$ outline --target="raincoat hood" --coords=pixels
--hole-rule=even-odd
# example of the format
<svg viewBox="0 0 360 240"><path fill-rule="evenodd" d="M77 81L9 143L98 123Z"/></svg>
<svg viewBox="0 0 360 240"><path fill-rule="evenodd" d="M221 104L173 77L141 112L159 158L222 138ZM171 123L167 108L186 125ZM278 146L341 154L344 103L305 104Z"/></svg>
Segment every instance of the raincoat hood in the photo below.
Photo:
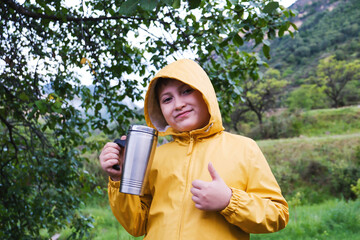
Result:
<svg viewBox="0 0 360 240"><path fill-rule="evenodd" d="M170 135L177 136L182 136L189 133L183 132L179 132L168 125L162 113L156 96L155 89L158 78L171 78L182 82L201 92L206 103L210 114L210 119L208 125L201 129L197 129L190 132L194 135L199 135L203 137L208 136L223 130L221 115L215 92L211 82L205 71L194 61L187 59L183 59L174 62L161 69L150 82L145 98L144 113L147 125L158 130L160 136Z"/></svg>

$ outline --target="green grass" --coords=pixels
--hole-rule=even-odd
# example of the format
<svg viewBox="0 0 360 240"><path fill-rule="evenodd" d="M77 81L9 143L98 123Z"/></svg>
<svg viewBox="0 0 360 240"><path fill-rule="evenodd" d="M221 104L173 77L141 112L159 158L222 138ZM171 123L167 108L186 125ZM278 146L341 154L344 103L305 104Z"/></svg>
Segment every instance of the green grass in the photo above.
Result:
<svg viewBox="0 0 360 240"><path fill-rule="evenodd" d="M305 201L309 203L319 203L325 200L330 196L343 197L348 198L352 196L350 185L355 184L360 175L360 132L351 134L323 136L319 137L303 137L288 139L268 140L258 141L259 145L268 161L271 168L286 198L293 197L297 192L301 192Z"/></svg>
<svg viewBox="0 0 360 240"><path fill-rule="evenodd" d="M142 239L142 237L136 238L127 233L125 229L120 225L112 213L110 207L106 198L108 196L103 196L106 199L89 201L83 209L81 209L82 214L87 215L91 215L94 219L93 228L90 233L90 237L87 239L98 240L129 240ZM59 240L65 240L71 233L71 229L65 228L61 233Z"/></svg>
<svg viewBox="0 0 360 240"><path fill-rule="evenodd" d="M314 240L318 239L335 240L341 239L344 240L360 240L360 200L354 201L346 201L333 199L319 204L292 207L290 204L290 219L286 228L276 233L266 234L251 234L251 240ZM110 207L105 203L89 203L81 212L92 215L95 219L94 228L91 233L91 239L98 240L117 240L127 240L142 239L141 237L137 238L131 236L123 229L112 214ZM59 239L64 239L68 236L69 232L65 230Z"/></svg>
<svg viewBox="0 0 360 240"><path fill-rule="evenodd" d="M109 239L114 240L119 239L123 240L132 239L142 239L140 238L135 238L128 234L118 222L112 213L109 204L105 205L107 206L102 205L98 206L94 205L89 207L86 207L83 212L90 214L94 217L95 222L94 225L94 229L91 234L93 235L92 239L97 240L105 240Z"/></svg>
<svg viewBox="0 0 360 240"><path fill-rule="evenodd" d="M360 200L347 202L343 200L330 200L321 204L292 207L290 207L290 219L286 228L276 233L266 234L255 234L251 235L251 240L290 240L294 239L299 240L318 240L322 239L331 240L360 240Z"/></svg>
<svg viewBox="0 0 360 240"><path fill-rule="evenodd" d="M274 165L282 164L289 161L298 161L302 159L315 159L328 162L329 161L336 162L340 159L343 159L347 161L354 161L353 157L357 150L360 146L360 132L356 133L315 137L302 137L285 139L269 140L263 140L257 141L258 144L267 158L270 164Z"/></svg>
<svg viewBox="0 0 360 240"><path fill-rule="evenodd" d="M276 111L264 117L262 125L261 127L254 118L254 113L249 113L248 120L229 125L236 125L240 134L247 136L256 140L267 139L292 138L300 136L303 137L313 137L360 133L360 106L350 106L334 109L323 109L304 111L299 110L294 112L283 110ZM228 130L236 133L236 131L229 126Z"/></svg>
<svg viewBox="0 0 360 240"><path fill-rule="evenodd" d="M302 113L300 121L301 121L300 134L308 137L315 136L346 134L360 132L360 106L352 106L350 107L346 107L334 109L327 109L313 110Z"/></svg>

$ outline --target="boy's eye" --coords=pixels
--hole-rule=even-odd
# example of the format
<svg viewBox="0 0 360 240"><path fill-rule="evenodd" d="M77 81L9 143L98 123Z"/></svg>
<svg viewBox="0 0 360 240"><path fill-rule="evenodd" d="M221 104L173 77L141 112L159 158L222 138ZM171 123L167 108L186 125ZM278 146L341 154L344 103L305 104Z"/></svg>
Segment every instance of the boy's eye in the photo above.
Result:
<svg viewBox="0 0 360 240"><path fill-rule="evenodd" d="M166 97L162 99L162 103L169 103L170 102L172 98L170 97Z"/></svg>
<svg viewBox="0 0 360 240"><path fill-rule="evenodd" d="M184 90L183 93L185 95L187 95L193 92L193 89L192 88L188 88Z"/></svg>

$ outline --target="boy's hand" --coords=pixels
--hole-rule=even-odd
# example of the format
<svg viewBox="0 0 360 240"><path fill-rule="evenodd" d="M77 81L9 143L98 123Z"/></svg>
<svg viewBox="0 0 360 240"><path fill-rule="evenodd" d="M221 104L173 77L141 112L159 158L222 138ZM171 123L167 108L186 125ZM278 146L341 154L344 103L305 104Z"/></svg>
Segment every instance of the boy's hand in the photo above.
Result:
<svg viewBox="0 0 360 240"><path fill-rule="evenodd" d="M101 167L111 178L114 181L120 181L122 172L123 161L124 157L124 148L119 147L119 145L115 143L111 142L108 142L104 147L99 157ZM120 170L117 170L112 167L117 164L120 166ZM121 139L124 140L126 139L126 136L122 136Z"/></svg>
<svg viewBox="0 0 360 240"><path fill-rule="evenodd" d="M218 211L222 210L229 204L232 193L231 189L229 188L218 174L215 169L211 163L208 163L208 169L210 174L212 178L212 182L207 182L199 180L195 180L192 182L193 188L190 190L193 195L192 199L195 203L195 207L201 210L212 211Z"/></svg>

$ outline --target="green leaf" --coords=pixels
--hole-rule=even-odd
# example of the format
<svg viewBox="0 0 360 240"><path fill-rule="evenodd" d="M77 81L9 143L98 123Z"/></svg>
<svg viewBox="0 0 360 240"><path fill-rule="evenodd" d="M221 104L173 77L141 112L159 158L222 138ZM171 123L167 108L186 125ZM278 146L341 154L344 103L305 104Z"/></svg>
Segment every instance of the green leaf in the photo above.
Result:
<svg viewBox="0 0 360 240"><path fill-rule="evenodd" d="M188 0L189 5L190 9L194 9L200 6L201 2L201 0Z"/></svg>
<svg viewBox="0 0 360 240"><path fill-rule="evenodd" d="M165 3L165 5L171 6L173 4L173 0L162 0L163 3Z"/></svg>
<svg viewBox="0 0 360 240"><path fill-rule="evenodd" d="M23 92L22 92L19 97L20 97L20 99L24 101L28 101L29 99L29 97Z"/></svg>
<svg viewBox="0 0 360 240"><path fill-rule="evenodd" d="M175 0L162 0L160 1L166 4L166 5L171 6L174 1Z"/></svg>
<svg viewBox="0 0 360 240"><path fill-rule="evenodd" d="M268 33L268 38L270 39L274 39L276 36L276 32L272 29L270 29Z"/></svg>
<svg viewBox="0 0 360 240"><path fill-rule="evenodd" d="M35 101L35 104L42 114L46 112L47 108L47 107L43 100L39 100Z"/></svg>
<svg viewBox="0 0 360 240"><path fill-rule="evenodd" d="M277 2L271 2L269 3L264 7L263 12L269 14L276 10L279 6L279 3Z"/></svg>
<svg viewBox="0 0 360 240"><path fill-rule="evenodd" d="M179 8L180 8L181 2L180 0L174 0L173 5L172 3L172 7L176 9Z"/></svg>
<svg viewBox="0 0 360 240"><path fill-rule="evenodd" d="M295 24L291 22L290 21L290 25L296 30L298 30L298 27L295 25L297 24Z"/></svg>
<svg viewBox="0 0 360 240"><path fill-rule="evenodd" d="M121 14L130 15L134 13L140 0L128 0L124 2L120 7L119 14Z"/></svg>
<svg viewBox="0 0 360 240"><path fill-rule="evenodd" d="M95 111L97 112L101 110L102 106L102 104L101 103L97 103L95 107Z"/></svg>
<svg viewBox="0 0 360 240"><path fill-rule="evenodd" d="M287 19L288 17L289 19L290 15L288 11L284 11L284 14Z"/></svg>
<svg viewBox="0 0 360 240"><path fill-rule="evenodd" d="M270 42L266 39L262 39L264 40L262 41L264 45L270 46Z"/></svg>
<svg viewBox="0 0 360 240"><path fill-rule="evenodd" d="M283 36L285 31L285 27L283 26L279 29L278 34L278 36L281 37Z"/></svg>
<svg viewBox="0 0 360 240"><path fill-rule="evenodd" d="M270 47L269 46L264 44L262 49L265 57L268 59L272 58L270 56Z"/></svg>
<svg viewBox="0 0 360 240"><path fill-rule="evenodd" d="M224 47L228 44L229 38L227 38L223 40L219 45L219 46L223 48Z"/></svg>
<svg viewBox="0 0 360 240"><path fill-rule="evenodd" d="M244 42L243 39L238 35L240 34L235 34L233 39L234 41L238 46L242 46Z"/></svg>
<svg viewBox="0 0 360 240"><path fill-rule="evenodd" d="M55 102L52 107L52 110L56 112L61 113L62 112L61 105L62 107L62 103L60 102Z"/></svg>
<svg viewBox="0 0 360 240"><path fill-rule="evenodd" d="M151 11L157 6L158 2L158 0L140 0L140 4L141 8L145 9L143 10Z"/></svg>
<svg viewBox="0 0 360 240"><path fill-rule="evenodd" d="M221 47L225 47L228 43L228 42L234 38L236 34L237 35L239 35L235 32L231 32L228 36L229 37L225 38L222 42L220 42L219 46Z"/></svg>

